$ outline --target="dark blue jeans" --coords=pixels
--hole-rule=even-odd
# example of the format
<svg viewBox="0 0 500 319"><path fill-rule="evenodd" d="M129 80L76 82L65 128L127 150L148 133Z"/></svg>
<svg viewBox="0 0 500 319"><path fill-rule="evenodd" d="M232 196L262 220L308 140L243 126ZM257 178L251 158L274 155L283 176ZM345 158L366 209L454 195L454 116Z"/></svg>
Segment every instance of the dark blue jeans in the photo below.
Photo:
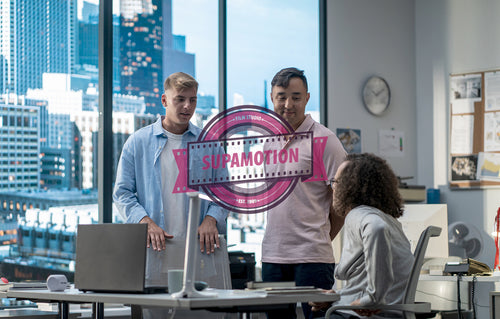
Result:
<svg viewBox="0 0 500 319"><path fill-rule="evenodd" d="M334 282L334 264L320 263L286 264L263 263L262 264L262 275L263 281L271 281L275 282L280 281L294 281L297 286L313 286L317 288L332 289ZM267 315L269 319L278 318L296 318L295 303L283 309L268 312ZM302 303L302 307L305 318L307 319L319 317L324 317L325 312L312 312L310 306L306 303Z"/></svg>

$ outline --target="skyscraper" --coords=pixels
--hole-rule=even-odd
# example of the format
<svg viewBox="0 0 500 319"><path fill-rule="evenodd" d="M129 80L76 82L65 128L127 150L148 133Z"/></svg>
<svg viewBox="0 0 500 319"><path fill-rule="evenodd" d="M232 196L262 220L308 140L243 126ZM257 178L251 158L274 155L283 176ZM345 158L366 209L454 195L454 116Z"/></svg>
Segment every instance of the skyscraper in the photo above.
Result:
<svg viewBox="0 0 500 319"><path fill-rule="evenodd" d="M77 34L75 30L76 24L76 12L77 0L60 1L56 0L42 1L30 1L0 0L0 36L1 73L0 88L0 93L15 93L21 95L25 93L28 88L40 88L42 84L42 74L46 72L71 74L73 69L77 53L75 47Z"/></svg>
<svg viewBox="0 0 500 319"><path fill-rule="evenodd" d="M91 74L91 81L93 85L97 86L98 80L98 30L99 26L98 15L98 10L96 11L97 6L83 1L82 20L78 21L78 58L76 63L78 68L75 72L81 75L87 75ZM121 93L120 84L120 21L119 16L113 16L113 93Z"/></svg>
<svg viewBox="0 0 500 319"><path fill-rule="evenodd" d="M0 36L0 93L9 93L10 91L14 92L13 88L15 55L14 46L15 48L15 33L14 16L12 8L11 0L0 0L0 29L1 27Z"/></svg>
<svg viewBox="0 0 500 319"><path fill-rule="evenodd" d="M156 114L163 114L163 107L161 104L162 84L163 80L162 65L162 13L161 9L162 1L158 0L122 0L120 4L121 13L120 20L120 66L121 74L120 78L121 94L143 96L145 100L147 113Z"/></svg>
<svg viewBox="0 0 500 319"><path fill-rule="evenodd" d="M195 76L195 56L185 51L186 37L172 34L172 0L121 0L120 5L121 14L120 19L120 85L122 94L143 96L146 104L146 113L157 114L164 114L164 109L161 103L161 95L163 91L163 80L172 73L181 71Z"/></svg>
<svg viewBox="0 0 500 319"><path fill-rule="evenodd" d="M5 191L28 190L37 190L39 183L39 148L40 128L39 124L40 110L39 106L30 106L25 104L26 100L13 95L9 96L5 95L0 98L0 139L1 143L0 154L0 192Z"/></svg>

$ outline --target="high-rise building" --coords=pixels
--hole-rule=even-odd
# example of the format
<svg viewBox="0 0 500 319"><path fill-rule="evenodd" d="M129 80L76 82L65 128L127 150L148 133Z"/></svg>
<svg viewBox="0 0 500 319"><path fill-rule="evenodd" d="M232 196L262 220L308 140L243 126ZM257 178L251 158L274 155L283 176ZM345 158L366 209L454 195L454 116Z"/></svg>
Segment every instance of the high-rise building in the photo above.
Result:
<svg viewBox="0 0 500 319"><path fill-rule="evenodd" d="M113 138L113 149L111 155L113 158L113 165L112 180L116 180L116 172L118 164L124 144L131 134L128 130L128 126L130 125L129 116L122 113L115 113L113 114L119 118L113 120L114 129ZM156 117L150 114L133 115L133 127L134 131L151 124L156 121ZM93 160L94 173L93 176L93 184L97 186L97 172L98 164L97 157L98 135L95 131L92 138L94 147Z"/></svg>
<svg viewBox="0 0 500 319"><path fill-rule="evenodd" d="M47 140L40 149L40 160L41 164L40 171L40 187L43 189L53 189L70 188L72 185L72 167L74 152L73 148L74 144L73 128L74 124L70 120L70 115L66 114L48 113L48 123L41 123L41 125L46 125L48 134Z"/></svg>
<svg viewBox="0 0 500 319"><path fill-rule="evenodd" d="M54 73L66 73L71 74L77 57L76 44L78 35L75 31L76 19L77 0L20 1L12 0L0 0L0 34L1 76L2 74L0 93L15 93L19 95L25 94L28 88L42 88L42 74L47 72Z"/></svg>
<svg viewBox="0 0 500 319"><path fill-rule="evenodd" d="M161 9L162 1L158 0L147 1L137 0L122 0L120 8L121 12L120 21L120 68L121 74L120 78L121 94L143 96L145 100L147 113L156 114L163 114L163 108L161 104L162 85L163 81L162 66L162 21L163 21Z"/></svg>
<svg viewBox="0 0 500 319"><path fill-rule="evenodd" d="M5 95L0 98L0 191L37 190L39 186L39 140L40 136L39 129L39 121L40 107L25 105L25 100L16 96L9 96Z"/></svg>
<svg viewBox="0 0 500 319"><path fill-rule="evenodd" d="M115 94L113 96L113 112L123 112L139 114L144 114L145 110L145 104L144 97L141 97L130 95ZM99 108L98 92L95 90L88 89L86 93L83 97L83 103L82 108L86 111L93 111L97 112Z"/></svg>
<svg viewBox="0 0 500 319"><path fill-rule="evenodd" d="M48 133L47 146L52 148L61 149L71 149L73 146L73 137L72 135L73 131L72 124L70 120L70 115L68 114L49 113L48 116L49 119L48 124Z"/></svg>
<svg viewBox="0 0 500 319"><path fill-rule="evenodd" d="M99 12L99 8L98 4L91 3L83 0L81 12L83 22L88 22L92 19L96 19L97 16L98 18Z"/></svg>
<svg viewBox="0 0 500 319"><path fill-rule="evenodd" d="M15 31L13 5L11 0L0 0L0 78L0 93L14 93L15 65L15 47L16 43L15 38Z"/></svg>
<svg viewBox="0 0 500 319"><path fill-rule="evenodd" d="M155 0L120 0L120 14L123 18L128 19L134 19L135 16L143 14L150 15L154 13L155 7L159 2Z"/></svg>
<svg viewBox="0 0 500 319"><path fill-rule="evenodd" d="M86 64L91 65L98 67L98 22L93 19L89 21L79 21L78 25L79 27L79 59L77 64L84 65Z"/></svg>
<svg viewBox="0 0 500 319"><path fill-rule="evenodd" d="M172 34L172 0L121 0L120 5L121 14L120 19L120 85L122 94L143 96L146 104L146 113L155 114L163 114L164 110L161 104L161 95L163 91L163 80L172 73L182 71L195 77L195 54L186 53L186 36Z"/></svg>
<svg viewBox="0 0 500 319"><path fill-rule="evenodd" d="M75 91L71 90L71 84L72 78L69 74L57 73L44 73L42 76L43 81L42 88L38 89L28 89L26 95L29 98L49 101L48 102L48 113L68 114L72 112L77 112L82 110L83 91Z"/></svg>
<svg viewBox="0 0 500 319"><path fill-rule="evenodd" d="M67 189L70 187L71 177L71 150L67 149L48 147L44 147L40 149L40 189Z"/></svg>
<svg viewBox="0 0 500 319"><path fill-rule="evenodd" d="M83 74L87 75L91 72L91 83L97 86L98 80L98 29L99 27L97 14L93 14L91 10L89 9L86 15L82 13L83 19L78 22L78 28L79 38L78 47L79 53L77 63L77 69L74 71L78 74ZM120 20L118 16L113 16L113 93L121 93L120 86ZM85 5L88 2L84 2L84 9L86 8ZM93 66L95 68L89 68L89 66Z"/></svg>
<svg viewBox="0 0 500 319"><path fill-rule="evenodd" d="M71 114L71 119L80 130L81 138L81 142L82 184L82 189L92 189L97 188L97 168L98 132L98 112L83 111ZM119 158L121 154L122 147L128 136L143 126L151 124L156 120L156 117L150 114L138 115L131 113L113 112L113 150L107 150L106 156L113 156L114 166L114 173Z"/></svg>

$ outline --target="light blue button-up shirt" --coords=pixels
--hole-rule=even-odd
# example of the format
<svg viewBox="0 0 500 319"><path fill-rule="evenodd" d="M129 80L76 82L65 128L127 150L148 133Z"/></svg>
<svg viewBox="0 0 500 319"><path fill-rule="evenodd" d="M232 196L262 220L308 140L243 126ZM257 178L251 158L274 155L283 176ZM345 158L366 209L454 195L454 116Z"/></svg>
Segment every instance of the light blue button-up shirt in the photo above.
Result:
<svg viewBox="0 0 500 319"><path fill-rule="evenodd" d="M114 202L120 212L126 219L126 223L137 223L147 215L161 228L165 230L165 223L163 210L161 174L160 155L168 139L162 127L162 117L154 123L138 130L128 138L123 148L120 160L118 164L117 173L113 196ZM217 227L220 234L226 234L226 225L227 211L211 202L201 200L200 223L208 215L214 217L217 222ZM187 143L196 141L202 130L189 122L188 130L183 135L181 148L187 149ZM188 195L184 196L186 210L183 215L186 219L188 214L189 200ZM171 178L178 179L173 173Z"/></svg>

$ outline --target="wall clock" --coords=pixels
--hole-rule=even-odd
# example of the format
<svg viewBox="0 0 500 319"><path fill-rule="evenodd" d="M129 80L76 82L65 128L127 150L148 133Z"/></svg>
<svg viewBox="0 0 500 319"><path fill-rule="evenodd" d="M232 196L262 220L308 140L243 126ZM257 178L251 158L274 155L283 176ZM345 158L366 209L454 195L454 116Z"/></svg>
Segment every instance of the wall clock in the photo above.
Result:
<svg viewBox="0 0 500 319"><path fill-rule="evenodd" d="M376 76L371 76L365 83L363 87L362 96L363 102L368 111L374 115L379 116L384 113L390 104L391 96L390 88L388 84L382 77Z"/></svg>

